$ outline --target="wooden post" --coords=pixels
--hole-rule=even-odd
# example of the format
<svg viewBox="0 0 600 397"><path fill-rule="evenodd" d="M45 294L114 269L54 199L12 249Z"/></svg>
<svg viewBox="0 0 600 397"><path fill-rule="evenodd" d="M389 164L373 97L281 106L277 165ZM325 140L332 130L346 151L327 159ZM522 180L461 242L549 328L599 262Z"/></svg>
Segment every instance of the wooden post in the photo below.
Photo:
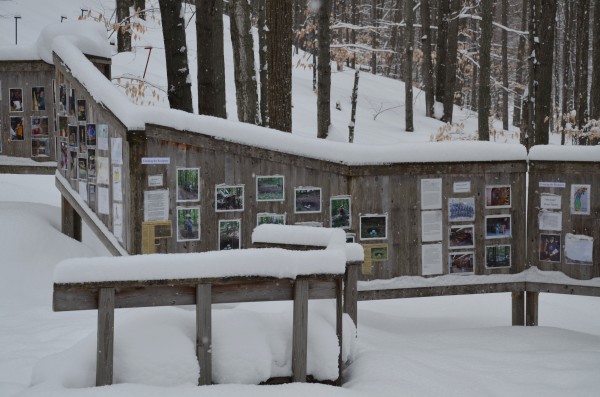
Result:
<svg viewBox="0 0 600 397"><path fill-rule="evenodd" d="M525 292L520 291L518 292L512 292L512 326L525 326Z"/></svg>
<svg viewBox="0 0 600 397"><path fill-rule="evenodd" d="M82 242L82 224L80 215L79 215L64 196L61 196L61 207L62 217L61 228L62 233L78 241Z"/></svg>
<svg viewBox="0 0 600 397"><path fill-rule="evenodd" d="M342 386L343 360L343 312L342 308L343 294L343 281L341 277L336 279L336 332L338 340L339 345L338 366L339 371L338 378L335 382L337 386Z"/></svg>
<svg viewBox="0 0 600 397"><path fill-rule="evenodd" d="M147 149L147 139L145 131L127 131L128 152L129 156L128 167L128 175L125 174L127 168L123 168L124 177L129 179L124 180L128 183L127 192L129 203L126 203L127 198L124 199L124 212L129 215L124 218L124 222L127 222L127 226L123 229L128 231L125 237L127 241L126 246L129 252L133 254L142 254L142 225L144 221L144 196L145 184L147 180L147 167L141 164L142 158L146 157Z"/></svg>
<svg viewBox="0 0 600 397"><path fill-rule="evenodd" d="M212 343L211 320L212 289L211 284L199 284L196 288L196 349L200 370L199 385L212 385L212 360L211 347Z"/></svg>
<svg viewBox="0 0 600 397"><path fill-rule="evenodd" d="M344 277L344 313L350 314L349 315L357 327L357 296L358 298L357 287L358 276L360 269L361 262L350 262L352 263L347 263L346 270Z"/></svg>
<svg viewBox="0 0 600 397"><path fill-rule="evenodd" d="M294 287L293 321L292 360L292 380L295 382L306 382L307 362L307 345L308 323L308 294L309 280L297 278Z"/></svg>
<svg viewBox="0 0 600 397"><path fill-rule="evenodd" d="M539 292L532 292L528 291L526 294L526 326L538 326L538 310Z"/></svg>
<svg viewBox="0 0 600 397"><path fill-rule="evenodd" d="M97 338L97 357L96 380L96 386L111 385L113 380L113 353L114 331L115 288L100 288L98 299L98 315Z"/></svg>

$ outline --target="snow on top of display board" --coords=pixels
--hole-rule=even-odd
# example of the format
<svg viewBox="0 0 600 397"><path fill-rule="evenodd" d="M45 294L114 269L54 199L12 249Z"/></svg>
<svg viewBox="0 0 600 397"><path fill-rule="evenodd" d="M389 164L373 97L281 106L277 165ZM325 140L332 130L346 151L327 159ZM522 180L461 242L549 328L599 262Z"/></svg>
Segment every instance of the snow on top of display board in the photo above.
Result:
<svg viewBox="0 0 600 397"><path fill-rule="evenodd" d="M275 248L267 249L251 249L207 252L201 253L135 255L137 256L108 258L104 257L67 259L58 264L54 273L54 283L63 283L144 280L162 280L231 277L248 277L252 276L284 278L295 278L300 275L323 274L341 274L345 272L346 257L343 250L293 251Z"/></svg>
<svg viewBox="0 0 600 397"><path fill-rule="evenodd" d="M600 145L594 146L574 146L552 145L539 145L531 148L529 155L529 159L532 161L565 161L596 162L600 161Z"/></svg>

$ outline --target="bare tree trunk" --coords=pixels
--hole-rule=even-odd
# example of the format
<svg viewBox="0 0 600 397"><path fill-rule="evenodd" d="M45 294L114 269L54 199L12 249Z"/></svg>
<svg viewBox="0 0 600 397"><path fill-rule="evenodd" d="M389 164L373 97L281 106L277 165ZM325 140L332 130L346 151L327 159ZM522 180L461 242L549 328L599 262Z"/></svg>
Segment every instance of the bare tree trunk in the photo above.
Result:
<svg viewBox="0 0 600 397"><path fill-rule="evenodd" d="M593 58L592 62L593 66L591 93L591 110L590 114L592 119L600 120L600 0L595 0L594 9L593 43Z"/></svg>
<svg viewBox="0 0 600 397"><path fill-rule="evenodd" d="M503 130L509 130L509 112L508 108L509 98L508 64L508 38L506 29L502 29L502 70L503 92L502 112ZM502 0L502 25L508 28L508 0Z"/></svg>
<svg viewBox="0 0 600 397"><path fill-rule="evenodd" d="M414 131L413 118L413 105L412 66L414 35L414 28L413 24L414 18L414 12L413 10L414 0L405 0L405 6L404 11L406 27L405 42L405 65L404 69L405 91L405 129L408 133Z"/></svg>
<svg viewBox="0 0 600 397"><path fill-rule="evenodd" d="M430 14L431 12L429 0L421 0L421 4L420 8L421 12L422 36L421 39L423 55L423 79L424 87L421 88L425 91L426 107L426 117L434 117L434 100L433 69L431 48L432 42L430 25L431 26Z"/></svg>
<svg viewBox="0 0 600 397"><path fill-rule="evenodd" d="M330 107L331 75L330 52L330 43L331 39L330 32L330 22L331 0L321 0L320 8L318 11L318 56L318 85L317 108L317 120L318 126L317 137L325 139L328 135L328 130L331 122Z"/></svg>
<svg viewBox="0 0 600 397"><path fill-rule="evenodd" d="M479 45L480 35L478 29L478 23L476 19L471 19L471 29L474 33L472 48L474 62L473 63L471 82L471 100L470 109L474 111L478 111L478 86L479 70L478 63Z"/></svg>
<svg viewBox="0 0 600 397"><path fill-rule="evenodd" d="M292 132L292 56L292 8L293 4L292 0L266 0L266 18L268 49L268 82L267 86L268 96L268 111L269 127L287 132Z"/></svg>
<svg viewBox="0 0 600 397"><path fill-rule="evenodd" d="M250 7L247 0L230 0L230 28L233 51L236 93L237 113L239 121L254 124L259 124L259 113L257 89L256 74L254 63L254 55L252 34L251 30Z"/></svg>
<svg viewBox="0 0 600 397"><path fill-rule="evenodd" d="M577 117L577 127L581 130L585 124L588 113L587 109L588 85L588 64L589 42L589 12L590 0L580 0L577 2L578 6L576 50L575 77L575 87L574 98Z"/></svg>
<svg viewBox="0 0 600 397"><path fill-rule="evenodd" d="M515 94L513 100L513 126L521 126L522 121L521 118L525 80L524 77L524 70L527 64L524 62L525 56L525 51L527 44L527 39L523 36L519 36L519 40L517 60L516 83ZM522 0L521 21L521 31L527 31L528 0Z"/></svg>
<svg viewBox="0 0 600 397"><path fill-rule="evenodd" d="M565 0L564 7L565 28L564 29L563 55L562 59L563 69L562 96L561 117L561 126L562 130L561 137L561 145L565 145L565 131L567 120L567 116L569 112L569 91L572 81L570 70L571 58L572 27L572 23L574 7L573 0Z"/></svg>
<svg viewBox="0 0 600 397"><path fill-rule="evenodd" d="M181 12L182 4L181 0L160 0L159 4L161 15L167 74L168 87L167 92L170 107L192 113L193 107L191 89L191 80L189 73L185 27L185 21Z"/></svg>
<svg viewBox="0 0 600 397"><path fill-rule="evenodd" d="M448 22L448 32L446 62L445 94L443 102L444 113L442 117L442 121L452 123L454 103L454 96L456 79L457 59L458 37L458 30L459 22L458 17L461 7L461 0L451 0L451 14L450 19Z"/></svg>
<svg viewBox="0 0 600 397"><path fill-rule="evenodd" d="M196 21L198 76L198 90L199 114L208 115L223 118L227 118L226 109L225 80L223 39L223 0L218 0L196 1Z"/></svg>
<svg viewBox="0 0 600 397"><path fill-rule="evenodd" d="M401 9L403 0L396 0L392 19L394 23L392 26L390 34L390 47L393 52L387 69L385 73L388 77L393 67L398 61L399 63L401 57L399 55L398 47L400 32L401 28L397 25L402 21L402 11ZM394 78L398 78L395 75Z"/></svg>
<svg viewBox="0 0 600 397"><path fill-rule="evenodd" d="M493 17L493 0L481 0L481 18L480 54L479 86L478 128L479 140L484 141L489 141L489 118L491 98L490 89L491 65L491 48Z"/></svg>
<svg viewBox="0 0 600 397"><path fill-rule="evenodd" d="M440 0L439 4L437 42L437 46L436 57L437 61L436 68L436 101L443 102L446 94L445 86L446 82L447 43L448 35L448 20L450 13L450 0Z"/></svg>
<svg viewBox="0 0 600 397"><path fill-rule="evenodd" d="M258 28L257 26L259 43L259 65L260 69L259 73L260 77L260 109L261 125L267 127L268 125L268 101L267 99L268 95L267 91L268 79L267 56L267 40L265 14L266 10L265 5L265 0L258 0Z"/></svg>
<svg viewBox="0 0 600 397"><path fill-rule="evenodd" d="M358 3L357 5L358 0L351 0L351 24L353 25L353 29L351 31L350 38L352 44L356 44L356 32L355 27L359 24L359 20ZM354 70L356 67L356 53L353 53L351 62L351 66Z"/></svg>
<svg viewBox="0 0 600 397"><path fill-rule="evenodd" d="M353 91L352 89L351 104L352 102L351 119L349 125L349 143L353 143L354 139L355 124L358 89L359 77L359 70L356 70L355 73Z"/></svg>
<svg viewBox="0 0 600 397"><path fill-rule="evenodd" d="M117 22L121 25L117 33L117 52L126 52L132 50L131 37L130 26L130 22L128 18L130 17L130 7L132 4L132 0L116 0L116 16Z"/></svg>
<svg viewBox="0 0 600 397"><path fill-rule="evenodd" d="M375 51L378 47L378 42L377 38L378 34L377 29L378 31L378 19L377 0L372 0L371 7L371 11L372 23L373 29L371 33L371 47L373 50L371 54L371 71L372 75L377 73L377 56Z"/></svg>
<svg viewBox="0 0 600 397"><path fill-rule="evenodd" d="M140 18L145 20L146 18L144 10L146 9L146 0L133 0L134 10L138 14L139 18Z"/></svg>
<svg viewBox="0 0 600 397"><path fill-rule="evenodd" d="M538 0L529 0L528 7L528 54L530 54L528 58L528 86L526 98L526 108L524 110L527 114L522 123L521 143L525 145L528 151L535 143L534 141L535 133L535 127L534 116L535 118L534 102L536 95L536 88L535 77L537 73L537 63L535 49L535 38L538 34L538 13L536 13L537 5Z"/></svg>

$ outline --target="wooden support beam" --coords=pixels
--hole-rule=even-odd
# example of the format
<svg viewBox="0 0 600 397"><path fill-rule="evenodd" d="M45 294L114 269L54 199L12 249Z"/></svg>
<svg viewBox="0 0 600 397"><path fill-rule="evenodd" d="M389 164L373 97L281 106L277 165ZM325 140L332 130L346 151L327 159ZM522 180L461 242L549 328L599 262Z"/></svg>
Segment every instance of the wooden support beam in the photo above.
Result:
<svg viewBox="0 0 600 397"><path fill-rule="evenodd" d="M512 292L512 326L525 326L525 292L521 291Z"/></svg>
<svg viewBox="0 0 600 397"><path fill-rule="evenodd" d="M114 333L114 318L115 288L100 288L98 296L98 315L97 338L97 357L96 380L96 386L112 385L113 380L113 355Z"/></svg>
<svg viewBox="0 0 600 397"><path fill-rule="evenodd" d="M82 242L82 224L80 215L76 211L64 195L61 198L61 229L62 233L78 241Z"/></svg>
<svg viewBox="0 0 600 397"><path fill-rule="evenodd" d="M535 292L527 291L526 294L526 326L538 326L538 310L539 296L539 292Z"/></svg>
<svg viewBox="0 0 600 397"><path fill-rule="evenodd" d="M335 382L337 386L342 386L343 362L343 288L343 281L341 277L336 280L336 332L338 340L339 347L338 364L338 369L339 371L338 378Z"/></svg>
<svg viewBox="0 0 600 397"><path fill-rule="evenodd" d="M308 291L309 283L308 279L298 278L295 283L294 288L293 321L292 358L292 376L294 382L306 382L307 372L307 345L308 323Z"/></svg>
<svg viewBox="0 0 600 397"><path fill-rule="evenodd" d="M211 311L212 299L211 284L199 284L196 288L196 351L200 369L199 381L199 385L212 385L212 355L211 351L212 339L212 326Z"/></svg>
<svg viewBox="0 0 600 397"><path fill-rule="evenodd" d="M352 262L347 264L344 279L344 313L348 313L356 326L357 324L357 304L358 290L357 285L361 263L362 262Z"/></svg>

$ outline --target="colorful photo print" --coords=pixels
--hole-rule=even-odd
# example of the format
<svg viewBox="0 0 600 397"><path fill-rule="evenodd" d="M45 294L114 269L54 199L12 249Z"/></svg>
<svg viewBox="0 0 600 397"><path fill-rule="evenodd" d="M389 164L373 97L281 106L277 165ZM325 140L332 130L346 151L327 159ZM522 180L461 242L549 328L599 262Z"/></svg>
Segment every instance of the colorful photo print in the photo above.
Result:
<svg viewBox="0 0 600 397"><path fill-rule="evenodd" d="M594 238L590 236L567 233L565 237L565 262L569 264L584 265L593 265L593 246Z"/></svg>
<svg viewBox="0 0 600 397"><path fill-rule="evenodd" d="M77 139L78 126L74 125L69 125L68 128L68 142L70 147L72 147L76 148L78 145L78 137Z"/></svg>
<svg viewBox="0 0 600 397"><path fill-rule="evenodd" d="M510 185L502 185L500 186L486 186L485 190L486 208L511 208L511 189Z"/></svg>
<svg viewBox="0 0 600 397"><path fill-rule="evenodd" d="M263 201L284 201L284 176L278 175L272 176L256 176L256 200L260 202Z"/></svg>
<svg viewBox="0 0 600 397"><path fill-rule="evenodd" d="M238 219L234 220L219 220L219 236L218 240L219 250L224 250L241 249L241 236L240 232L241 228L241 220Z"/></svg>
<svg viewBox="0 0 600 397"><path fill-rule="evenodd" d="M23 117L10 117L10 132L9 141L24 141L24 132Z"/></svg>
<svg viewBox="0 0 600 397"><path fill-rule="evenodd" d="M64 170L68 170L68 165L69 149L67 141L63 139L56 141L58 142L57 147L57 152L59 155L59 163L60 169Z"/></svg>
<svg viewBox="0 0 600 397"><path fill-rule="evenodd" d="M540 234L539 259L540 261L557 262L561 262L561 235L555 234Z"/></svg>
<svg viewBox="0 0 600 397"><path fill-rule="evenodd" d="M196 241L200 240L200 207L177 207L177 242L186 241Z"/></svg>
<svg viewBox="0 0 600 397"><path fill-rule="evenodd" d="M97 191L97 186L94 184L88 184L88 204L91 209L95 212L96 212Z"/></svg>
<svg viewBox="0 0 600 397"><path fill-rule="evenodd" d="M177 168L177 202L191 202L200 200L200 187L199 182L200 168Z"/></svg>
<svg viewBox="0 0 600 397"><path fill-rule="evenodd" d="M58 116L59 134L59 136L63 138L67 138L69 136L68 125L68 117L66 116Z"/></svg>
<svg viewBox="0 0 600 397"><path fill-rule="evenodd" d="M448 198L448 211L449 221L453 222L458 221L475 221L475 201L474 197L468 197L466 198Z"/></svg>
<svg viewBox="0 0 600 397"><path fill-rule="evenodd" d="M87 117L86 100L80 99L82 100L77 100L77 120L81 122L85 122L87 119Z"/></svg>
<svg viewBox="0 0 600 397"><path fill-rule="evenodd" d="M591 185L587 185L573 184L571 187L570 203L571 215L590 215L590 203Z"/></svg>
<svg viewBox="0 0 600 397"><path fill-rule="evenodd" d="M75 93L75 89L70 89L70 94L68 100L68 115L72 117L76 117L76 106Z"/></svg>
<svg viewBox="0 0 600 397"><path fill-rule="evenodd" d="M32 87L32 110L35 111L42 111L46 109L45 104L45 89L42 85L42 87Z"/></svg>
<svg viewBox="0 0 600 397"><path fill-rule="evenodd" d="M511 245L494 245L492 246L485 246L485 254L486 260L485 267L489 269L494 268L511 268Z"/></svg>
<svg viewBox="0 0 600 397"><path fill-rule="evenodd" d="M485 238L488 239L502 238L511 237L511 215L504 215L490 215L485 217Z"/></svg>
<svg viewBox="0 0 600 397"><path fill-rule="evenodd" d="M64 85L60 85L59 88L59 94L58 111L62 114L66 113L67 109L67 99L66 86Z"/></svg>
<svg viewBox="0 0 600 397"><path fill-rule="evenodd" d="M95 178L96 176L96 153L95 149L88 149L88 178Z"/></svg>
<svg viewBox="0 0 600 397"><path fill-rule="evenodd" d="M347 233L346 236L346 243L355 243L356 235L353 233Z"/></svg>
<svg viewBox="0 0 600 397"><path fill-rule="evenodd" d="M13 112L22 112L23 110L23 96L22 89L20 88L10 88L9 91L10 111Z"/></svg>
<svg viewBox="0 0 600 397"><path fill-rule="evenodd" d="M321 213L321 188L315 187L301 187L295 188L294 203L295 213Z"/></svg>
<svg viewBox="0 0 600 397"><path fill-rule="evenodd" d="M85 157L79 157L78 160L78 179L83 180L87 180L87 158Z"/></svg>
<svg viewBox="0 0 600 397"><path fill-rule="evenodd" d="M371 248L371 260L387 260L388 258L388 247L386 246L384 247L377 247Z"/></svg>
<svg viewBox="0 0 600 397"><path fill-rule="evenodd" d="M78 138L77 136L78 142L79 152L81 153L85 153L87 152L86 139L86 126L84 125L79 125L77 126L78 130Z"/></svg>
<svg viewBox="0 0 600 397"><path fill-rule="evenodd" d="M48 117L31 117L31 127L32 137L39 136L47 136L49 131L48 126Z"/></svg>
<svg viewBox="0 0 600 397"><path fill-rule="evenodd" d="M449 232L449 248L474 248L474 225L461 225L459 226L451 226Z"/></svg>
<svg viewBox="0 0 600 397"><path fill-rule="evenodd" d="M77 179L78 158L78 154L76 150L71 150L70 152L69 165L69 177L72 179Z"/></svg>
<svg viewBox="0 0 600 397"><path fill-rule="evenodd" d="M340 228L347 229L351 228L351 196L334 196L330 198L330 224L332 228Z"/></svg>
<svg viewBox="0 0 600 397"><path fill-rule="evenodd" d="M375 214L371 215L360 215L360 239L364 240L387 239L387 214L382 215Z"/></svg>
<svg viewBox="0 0 600 397"><path fill-rule="evenodd" d="M50 138L32 138L31 144L32 150L31 157L50 157Z"/></svg>
<svg viewBox="0 0 600 397"><path fill-rule="evenodd" d="M87 124L86 127L86 144L89 146L96 146L96 124Z"/></svg>
<svg viewBox="0 0 600 397"><path fill-rule="evenodd" d="M244 185L217 185L215 191L215 207L216 212L244 211Z"/></svg>
<svg viewBox="0 0 600 397"><path fill-rule="evenodd" d="M286 218L286 214L264 213L258 213L257 216L257 226L261 225L262 224L276 224L285 225Z"/></svg>
<svg viewBox="0 0 600 397"><path fill-rule="evenodd" d="M474 274L474 253L471 251L468 252L454 252L449 254L449 274Z"/></svg>

